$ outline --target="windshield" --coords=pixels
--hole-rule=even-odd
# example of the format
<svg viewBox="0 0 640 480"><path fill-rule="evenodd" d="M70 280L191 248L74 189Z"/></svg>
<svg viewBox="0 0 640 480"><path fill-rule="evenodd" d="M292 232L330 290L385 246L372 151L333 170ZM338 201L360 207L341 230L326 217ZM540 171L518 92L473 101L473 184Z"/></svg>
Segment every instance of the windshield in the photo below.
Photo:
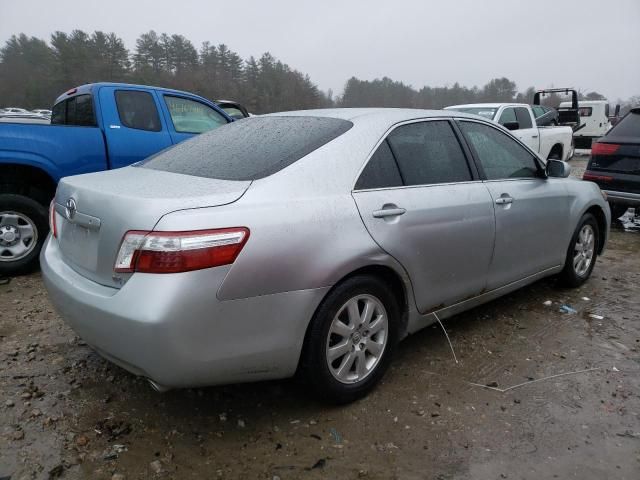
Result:
<svg viewBox="0 0 640 480"><path fill-rule="evenodd" d="M460 112L478 115L484 117L488 119L493 120L497 111L497 108L483 107L464 107L460 108L456 107L457 108L451 108L451 110L459 111Z"/></svg>
<svg viewBox="0 0 640 480"><path fill-rule="evenodd" d="M139 167L215 179L245 181L263 178L283 169L344 133L353 126L352 122L335 118L298 116L282 117L273 116L269 117L252 117L234 122L179 144L135 165Z"/></svg>

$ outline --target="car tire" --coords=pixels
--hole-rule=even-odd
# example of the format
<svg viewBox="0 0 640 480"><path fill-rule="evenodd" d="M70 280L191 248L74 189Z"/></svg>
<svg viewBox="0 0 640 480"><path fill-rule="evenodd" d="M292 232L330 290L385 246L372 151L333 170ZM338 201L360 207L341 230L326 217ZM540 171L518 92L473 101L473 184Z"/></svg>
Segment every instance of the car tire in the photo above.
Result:
<svg viewBox="0 0 640 480"><path fill-rule="evenodd" d="M301 381L311 389L322 400L336 404L348 403L364 396L375 387L387 369L397 342L401 311L398 301L387 284L374 276L359 275L350 278L336 286L327 296L318 307L308 329L298 374ZM364 311L371 312L368 322Z"/></svg>
<svg viewBox="0 0 640 480"><path fill-rule="evenodd" d="M628 210L628 206L627 205L617 204L610 204L611 213L611 217L613 220L618 219L624 215L627 211Z"/></svg>
<svg viewBox="0 0 640 480"><path fill-rule="evenodd" d="M565 286L575 288L583 284L589 277L595 265L599 246L599 229L598 224L594 216L589 213L585 213L582 217L573 235L568 249L564 268L560 275L560 280Z"/></svg>
<svg viewBox="0 0 640 480"><path fill-rule="evenodd" d="M31 272L39 266L39 254L49 230L48 221L48 211L42 204L24 195L2 193L0 197L0 277L12 276ZM27 235L31 235L31 242Z"/></svg>

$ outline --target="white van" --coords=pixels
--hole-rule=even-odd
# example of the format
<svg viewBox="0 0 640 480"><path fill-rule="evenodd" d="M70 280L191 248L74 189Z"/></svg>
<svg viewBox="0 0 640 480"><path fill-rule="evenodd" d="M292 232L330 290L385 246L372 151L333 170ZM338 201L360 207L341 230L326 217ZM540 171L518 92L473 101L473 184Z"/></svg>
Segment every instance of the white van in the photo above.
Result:
<svg viewBox="0 0 640 480"><path fill-rule="evenodd" d="M612 127L609 118L609 103L605 100L597 100L595 101L578 101L578 110L580 118L580 128L574 132L574 138L575 148L582 149L590 149L592 141L605 135L607 131ZM561 102L558 111L566 110L571 108L571 102Z"/></svg>

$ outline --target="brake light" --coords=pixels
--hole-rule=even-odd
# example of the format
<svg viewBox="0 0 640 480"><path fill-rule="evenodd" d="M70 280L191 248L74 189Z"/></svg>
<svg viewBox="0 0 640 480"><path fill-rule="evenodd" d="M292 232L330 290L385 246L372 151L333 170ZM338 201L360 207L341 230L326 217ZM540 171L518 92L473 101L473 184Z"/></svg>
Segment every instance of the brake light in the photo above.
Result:
<svg viewBox="0 0 640 480"><path fill-rule="evenodd" d="M616 153L621 146L617 144L599 143L593 143L591 151L592 156L595 155L611 155Z"/></svg>
<svg viewBox="0 0 640 480"><path fill-rule="evenodd" d="M610 182L613 181L613 177L609 176L602 175L598 175L587 171L583 175L583 180L592 181Z"/></svg>
<svg viewBox="0 0 640 480"><path fill-rule="evenodd" d="M242 227L193 231L171 232L130 231L125 234L120 247L114 268L115 272L168 273L178 273L225 265L233 263L244 246L249 236L249 229Z"/></svg>
<svg viewBox="0 0 640 480"><path fill-rule="evenodd" d="M49 224L50 230L54 238L57 238L57 228L55 214L55 200L56 199L52 200L50 204L49 215Z"/></svg>

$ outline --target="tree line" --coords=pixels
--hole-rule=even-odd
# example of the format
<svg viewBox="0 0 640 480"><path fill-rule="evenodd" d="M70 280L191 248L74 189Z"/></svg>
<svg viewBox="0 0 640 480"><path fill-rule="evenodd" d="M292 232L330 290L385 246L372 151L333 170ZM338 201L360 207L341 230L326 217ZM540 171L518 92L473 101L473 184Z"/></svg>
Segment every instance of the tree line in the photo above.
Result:
<svg viewBox="0 0 640 480"><path fill-rule="evenodd" d="M330 90L326 93L320 90L307 75L290 67L267 52L256 58L243 59L226 45L204 42L198 50L185 36L151 31L139 35L133 51L128 50L122 39L115 34L96 31L90 34L81 30L74 30L70 33L56 31L48 41L22 34L12 36L0 50L0 106L18 106L26 108L49 108L57 96L68 89L82 84L102 81L147 84L190 91L211 99L231 99L239 101L255 114L287 110L330 107L402 107L439 109L449 105L482 102L513 102L530 103L536 90L532 87L519 92L516 83L506 78L494 78L482 87L465 87L456 82L451 86L414 88L402 82L385 77L373 80L363 80L353 77L348 80L341 95L334 98ZM562 98L553 94L544 100L545 104L556 107ZM581 99L605 99L599 92L581 93ZM640 103L637 95L625 103Z"/></svg>

